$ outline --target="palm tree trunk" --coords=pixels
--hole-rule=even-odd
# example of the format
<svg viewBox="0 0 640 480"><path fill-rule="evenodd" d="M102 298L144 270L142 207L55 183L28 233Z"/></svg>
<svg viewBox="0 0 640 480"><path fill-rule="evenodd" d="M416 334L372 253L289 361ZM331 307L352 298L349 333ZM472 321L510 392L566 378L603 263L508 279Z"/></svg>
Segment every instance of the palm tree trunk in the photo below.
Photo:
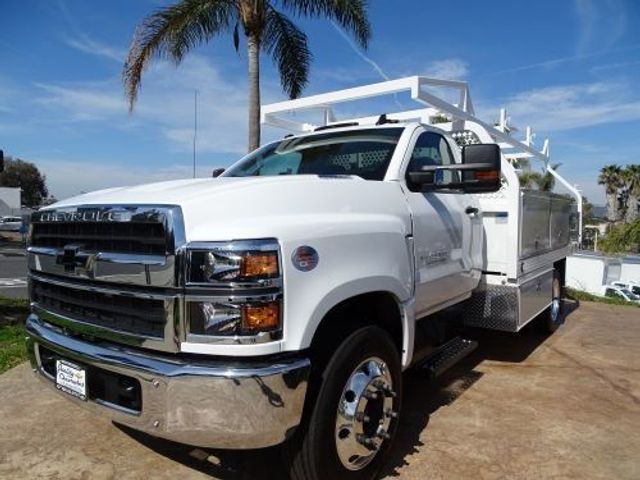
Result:
<svg viewBox="0 0 640 480"><path fill-rule="evenodd" d="M250 35L247 40L248 56L248 72L249 94L249 108L248 143L248 150L252 151L259 147L260 141L260 98L259 69L260 41L258 37L254 35Z"/></svg>
<svg viewBox="0 0 640 480"><path fill-rule="evenodd" d="M617 221L618 214L617 209L617 193L607 193L607 216L608 220L613 221Z"/></svg>
<svg viewBox="0 0 640 480"><path fill-rule="evenodd" d="M635 221L638 217L638 203L639 199L635 196L629 193L628 199L628 203L626 213L626 222L630 223Z"/></svg>

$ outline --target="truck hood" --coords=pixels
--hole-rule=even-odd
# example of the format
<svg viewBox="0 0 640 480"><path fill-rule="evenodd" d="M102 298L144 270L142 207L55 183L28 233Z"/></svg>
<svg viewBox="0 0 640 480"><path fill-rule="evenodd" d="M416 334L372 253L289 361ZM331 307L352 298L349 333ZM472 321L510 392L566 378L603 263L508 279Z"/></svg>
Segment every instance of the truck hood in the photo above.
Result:
<svg viewBox="0 0 640 480"><path fill-rule="evenodd" d="M210 241L291 236L301 237L320 233L318 227L326 229L332 224L349 222L353 229L371 228L371 222L379 223L381 229L410 233L409 211L400 186L397 182L366 181L359 177L346 176L295 175L291 176L252 177L235 178L227 177L181 180L103 190L77 196L51 205L48 209L88 205L172 205L181 207L184 219L186 239L190 241Z"/></svg>

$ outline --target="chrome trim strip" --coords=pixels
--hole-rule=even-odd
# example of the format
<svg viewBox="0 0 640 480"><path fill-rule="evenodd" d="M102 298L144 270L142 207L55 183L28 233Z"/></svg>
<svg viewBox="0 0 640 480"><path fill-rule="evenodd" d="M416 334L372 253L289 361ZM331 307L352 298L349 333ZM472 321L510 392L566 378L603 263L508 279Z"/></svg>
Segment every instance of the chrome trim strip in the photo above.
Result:
<svg viewBox="0 0 640 480"><path fill-rule="evenodd" d="M160 357L114 345L88 343L65 335L47 326L34 314L27 319L28 351L32 364L45 384L56 391L54 382L42 374L42 366L38 359L38 346L42 345L63 358L137 379L142 388L142 410L137 416L93 401L83 401L59 392L67 399L115 421L160 437L197 446L240 449L265 447L282 443L301 420L311 363L308 358L276 359L243 365L231 359L201 362L181 360L177 357Z"/></svg>
<svg viewBox="0 0 640 480"><path fill-rule="evenodd" d="M269 332L261 332L255 335L249 336L212 336L200 334L195 334L187 333L185 344L205 344L228 345L246 345L261 344L280 340L282 337L282 330L276 330Z"/></svg>
<svg viewBox="0 0 640 480"><path fill-rule="evenodd" d="M110 295L117 295L125 297L131 297L143 299L158 300L171 300L176 299L180 293L177 289L174 293L154 293L147 290L143 291L135 290L127 290L121 285L114 285L112 288L104 285L97 285L86 283L81 283L77 281L68 281L31 273L30 278L34 280L59 286L79 290L88 291Z"/></svg>
<svg viewBox="0 0 640 480"><path fill-rule="evenodd" d="M96 261L102 261L114 263L127 264L160 265L159 266L167 264L165 256L153 255L126 254L122 253L100 252L95 254L79 250L78 253L86 255L94 255ZM31 246L27 248L27 253L31 253L36 254L56 257L64 252L62 249L51 248L47 247L35 247Z"/></svg>
<svg viewBox="0 0 640 480"><path fill-rule="evenodd" d="M190 242L185 245L188 250L207 250L238 251L279 251L280 246L275 238L266 238L265 239L233 240L226 241L196 242Z"/></svg>

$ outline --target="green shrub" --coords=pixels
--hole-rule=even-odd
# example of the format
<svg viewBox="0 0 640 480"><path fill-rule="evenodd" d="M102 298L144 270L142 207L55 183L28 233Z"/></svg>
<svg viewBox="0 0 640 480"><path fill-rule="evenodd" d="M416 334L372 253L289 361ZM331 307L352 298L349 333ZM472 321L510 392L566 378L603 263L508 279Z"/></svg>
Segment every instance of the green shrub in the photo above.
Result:
<svg viewBox="0 0 640 480"><path fill-rule="evenodd" d="M640 253L640 219L631 223L627 223L613 226L599 244L600 249L606 253Z"/></svg>
<svg viewBox="0 0 640 480"><path fill-rule="evenodd" d="M566 296L568 299L582 301L587 301L618 305L631 306L635 306L640 307L640 304L635 304L624 300L624 299L600 296L596 295L586 292L569 288L565 289Z"/></svg>

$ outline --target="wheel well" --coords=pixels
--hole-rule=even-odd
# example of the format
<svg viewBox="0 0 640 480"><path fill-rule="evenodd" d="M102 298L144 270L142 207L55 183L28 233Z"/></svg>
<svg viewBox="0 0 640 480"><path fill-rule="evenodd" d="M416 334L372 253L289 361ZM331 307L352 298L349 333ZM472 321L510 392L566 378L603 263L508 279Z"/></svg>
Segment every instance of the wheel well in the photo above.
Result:
<svg viewBox="0 0 640 480"><path fill-rule="evenodd" d="M558 272L561 286L563 288L565 287L565 283L566 263L566 259L562 259L557 261L554 263L554 270Z"/></svg>
<svg viewBox="0 0 640 480"><path fill-rule="evenodd" d="M400 355L402 354L403 337L402 316L398 302L395 296L389 292L379 291L358 295L345 300L334 306L324 317L315 332L311 346L312 354L322 357L330 355L343 339L358 328L368 325L376 325L388 332Z"/></svg>

